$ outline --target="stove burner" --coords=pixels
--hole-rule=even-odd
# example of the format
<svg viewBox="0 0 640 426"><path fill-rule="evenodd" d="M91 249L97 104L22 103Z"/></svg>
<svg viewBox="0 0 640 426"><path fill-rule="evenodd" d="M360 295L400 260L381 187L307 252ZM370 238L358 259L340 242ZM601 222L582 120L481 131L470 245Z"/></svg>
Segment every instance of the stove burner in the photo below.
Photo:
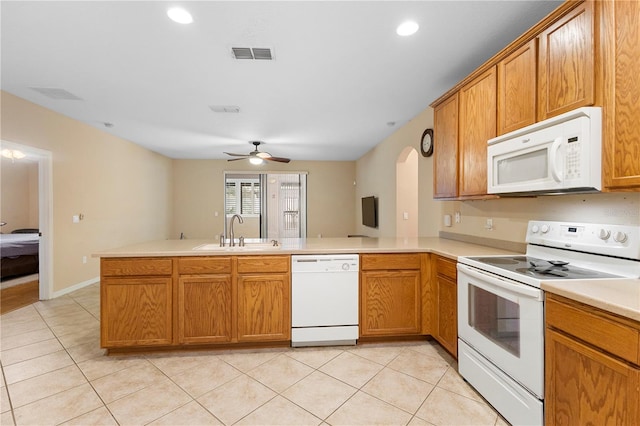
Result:
<svg viewBox="0 0 640 426"><path fill-rule="evenodd" d="M522 268L517 268L516 271L525 275L537 277L541 275L546 276L569 277L568 268L560 267L554 267L552 266L548 268L541 267L541 268L536 267Z"/></svg>
<svg viewBox="0 0 640 426"><path fill-rule="evenodd" d="M519 260L515 258L497 257L489 257L485 258L482 258L478 259L479 261L490 264L501 265L518 264Z"/></svg>

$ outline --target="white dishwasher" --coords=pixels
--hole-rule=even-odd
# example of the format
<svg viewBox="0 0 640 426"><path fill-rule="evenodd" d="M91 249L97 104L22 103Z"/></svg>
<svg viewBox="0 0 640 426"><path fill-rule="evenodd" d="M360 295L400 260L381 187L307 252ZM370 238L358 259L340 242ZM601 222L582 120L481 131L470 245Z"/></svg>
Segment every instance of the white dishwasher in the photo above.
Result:
<svg viewBox="0 0 640 426"><path fill-rule="evenodd" d="M347 345L355 345L358 337L358 298L359 256L355 254L338 254L334 255L292 255L292 346Z"/></svg>

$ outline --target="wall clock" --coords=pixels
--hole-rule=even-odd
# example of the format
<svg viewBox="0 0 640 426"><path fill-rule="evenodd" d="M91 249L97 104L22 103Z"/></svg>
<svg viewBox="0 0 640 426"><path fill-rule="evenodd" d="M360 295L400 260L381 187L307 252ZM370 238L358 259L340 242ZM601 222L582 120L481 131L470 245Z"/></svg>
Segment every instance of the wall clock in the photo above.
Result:
<svg viewBox="0 0 640 426"><path fill-rule="evenodd" d="M433 151L433 146L434 142L433 135L433 129L426 129L423 133L420 142L420 147L421 153L424 157L428 157L432 155Z"/></svg>

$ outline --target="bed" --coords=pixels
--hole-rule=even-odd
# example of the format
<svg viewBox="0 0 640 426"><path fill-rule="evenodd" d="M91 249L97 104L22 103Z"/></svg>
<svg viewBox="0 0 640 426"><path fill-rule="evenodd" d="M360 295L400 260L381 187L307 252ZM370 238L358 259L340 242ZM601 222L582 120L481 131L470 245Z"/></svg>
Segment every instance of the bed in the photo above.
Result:
<svg viewBox="0 0 640 426"><path fill-rule="evenodd" d="M29 230L34 232L23 233L19 231L11 234L0 234L0 256L1 254L0 266L1 272L0 281L11 279L26 275L38 273L39 267L39 244L40 236L37 230Z"/></svg>

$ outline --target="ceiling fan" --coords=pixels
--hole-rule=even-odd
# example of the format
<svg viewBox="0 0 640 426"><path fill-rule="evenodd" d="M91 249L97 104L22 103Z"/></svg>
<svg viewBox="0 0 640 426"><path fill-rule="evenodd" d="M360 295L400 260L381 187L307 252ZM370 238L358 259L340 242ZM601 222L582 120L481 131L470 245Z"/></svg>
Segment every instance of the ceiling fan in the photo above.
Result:
<svg viewBox="0 0 640 426"><path fill-rule="evenodd" d="M271 156L268 152L260 151L258 150L258 146L264 142L256 141L248 142L256 147L255 149L248 154L239 154L224 152L226 154L233 157L239 157L237 158L231 158L227 161L235 161L244 159L248 159L253 164L261 164L264 160L268 161L272 161L286 163L290 162L290 158L279 157L275 157Z"/></svg>

